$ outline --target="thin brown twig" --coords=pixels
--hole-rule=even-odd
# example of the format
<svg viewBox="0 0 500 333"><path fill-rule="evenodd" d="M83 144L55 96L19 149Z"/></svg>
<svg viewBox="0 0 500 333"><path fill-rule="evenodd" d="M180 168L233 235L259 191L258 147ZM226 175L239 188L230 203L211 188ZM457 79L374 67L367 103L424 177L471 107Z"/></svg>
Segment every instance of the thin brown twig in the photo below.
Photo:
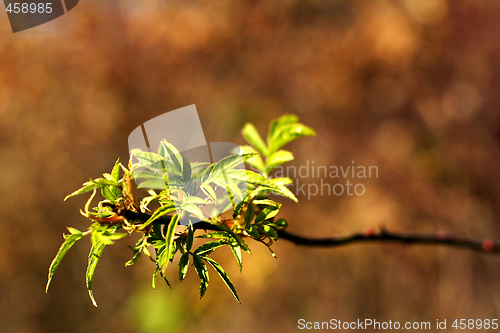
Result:
<svg viewBox="0 0 500 333"><path fill-rule="evenodd" d="M489 239L477 240L456 237L442 232L438 232L433 234L415 233L401 233L391 232L383 229L376 233L369 228L365 232L352 234L344 236L340 236L323 238L311 238L298 235L291 233L286 230L278 230L279 239L285 239L299 245L319 247L333 247L346 245L354 243L399 243L408 244L437 245L464 248L482 252L485 253L500 254L500 244L496 243Z"/></svg>
<svg viewBox="0 0 500 333"><path fill-rule="evenodd" d="M303 236L288 232L286 229L277 230L279 238L287 240L298 245L317 247L333 247L342 246L355 243L395 243L446 246L468 249L485 253L500 254L500 244L496 243L489 239L477 240L457 237L443 232L439 232L431 234L427 233L402 233L392 232L385 229L376 232L371 229L367 229L361 233L356 233L348 235L322 238L312 238ZM126 211L123 215L126 219L146 222L151 215L144 213L130 211ZM219 230L216 225L211 224L207 222L198 222L193 225L193 229L204 230ZM155 224L162 224L169 225L171 216L164 216L154 221Z"/></svg>

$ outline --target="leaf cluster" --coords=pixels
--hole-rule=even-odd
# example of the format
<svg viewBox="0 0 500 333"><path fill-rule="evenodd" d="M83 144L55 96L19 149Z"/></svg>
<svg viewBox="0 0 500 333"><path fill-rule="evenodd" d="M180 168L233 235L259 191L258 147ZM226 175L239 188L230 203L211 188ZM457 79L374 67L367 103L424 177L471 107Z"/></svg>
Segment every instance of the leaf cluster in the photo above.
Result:
<svg viewBox="0 0 500 333"><path fill-rule="evenodd" d="M167 268L178 256L178 273L181 283L192 266L200 280L200 297L204 296L209 284L208 267L212 267L221 278L239 303L239 298L232 282L223 267L209 256L213 251L226 246L230 248L241 272L242 268L242 251L252 254L247 240L259 241L269 247L279 238L277 230L287 227L287 223L283 218L275 219L282 205L268 198L269 193L279 195L297 202L296 196L285 186L292 182L289 178L269 178L270 171L277 166L293 159L292 153L281 148L287 143L300 137L315 135L313 130L299 122L296 116L284 115L270 124L266 144L252 124L246 124L241 133L250 145L242 146L239 154L228 156L215 163L191 162L168 141L161 141L157 152L133 150L127 168L117 160L110 174L104 173L103 177L87 181L81 188L67 196L65 199L93 191L81 214L91 221L90 226L84 232L68 226L69 234L63 235L64 241L50 265L46 289L48 289L57 268L68 250L78 241L86 236L90 236L91 242L86 275L86 285L93 304L97 306L92 290L92 281L96 267L105 247L130 234L139 233L140 237L136 244L128 246L132 252L132 258L124 264L132 266L144 255L154 263L152 285L155 289L158 274L171 286L166 276ZM133 191L133 181L148 192L148 196L136 202ZM94 207L90 208L98 190L103 199ZM244 162L255 168L258 172L237 168ZM231 218L224 218L223 212L232 210Z"/></svg>

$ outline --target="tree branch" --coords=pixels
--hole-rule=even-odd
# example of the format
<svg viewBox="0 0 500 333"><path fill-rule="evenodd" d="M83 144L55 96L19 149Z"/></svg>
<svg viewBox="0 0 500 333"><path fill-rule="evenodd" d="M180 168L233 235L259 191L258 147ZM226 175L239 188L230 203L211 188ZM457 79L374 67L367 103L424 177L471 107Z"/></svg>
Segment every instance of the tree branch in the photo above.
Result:
<svg viewBox="0 0 500 333"><path fill-rule="evenodd" d="M322 238L311 238L305 237L291 233L285 230L278 230L279 239L285 239L299 245L322 247L333 247L362 242L371 243L398 243L411 244L434 245L448 246L452 247L465 248L486 253L491 253L500 254L500 244L496 243L489 239L479 240L475 240L455 237L443 232L438 232L434 234L408 233L394 233L383 229L375 233L372 229L368 229L363 233L358 233L345 236Z"/></svg>
<svg viewBox="0 0 500 333"><path fill-rule="evenodd" d="M485 253L500 254L500 244L496 243L489 239L478 240L462 238L459 238L443 232L438 232L433 234L415 233L397 233L388 231L383 229L375 233L372 229L367 229L362 233L357 233L345 236L341 236L324 238L311 238L298 235L291 233L286 230L277 230L279 238L287 240L298 245L320 247L334 247L346 245L353 243L396 243L411 244L432 245L447 246L468 249ZM146 222L150 217L150 214L130 211L126 211L121 215L130 220ZM198 222L193 225L193 229L218 231L217 226L207 222ZM172 216L164 216L154 221L153 224L160 224L169 225Z"/></svg>

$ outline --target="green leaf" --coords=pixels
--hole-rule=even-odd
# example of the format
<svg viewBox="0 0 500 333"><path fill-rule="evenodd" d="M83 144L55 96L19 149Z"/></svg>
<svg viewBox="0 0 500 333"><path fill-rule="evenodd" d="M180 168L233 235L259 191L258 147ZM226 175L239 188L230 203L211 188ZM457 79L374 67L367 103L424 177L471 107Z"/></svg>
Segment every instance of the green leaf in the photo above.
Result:
<svg viewBox="0 0 500 333"><path fill-rule="evenodd" d="M119 186L117 182L115 181L108 180L103 178L99 178L97 179L88 181L83 184L83 187L65 197L64 200L65 201L69 198L74 196L88 192L98 188L101 188L109 185L118 186Z"/></svg>
<svg viewBox="0 0 500 333"><path fill-rule="evenodd" d="M235 246L231 245L231 249L234 256L238 265L240 272L242 271L242 256L241 249L239 246Z"/></svg>
<svg viewBox="0 0 500 333"><path fill-rule="evenodd" d="M249 123L246 123L241 132L244 138L249 144L253 146L264 156L268 156L268 148L262 138L253 124Z"/></svg>
<svg viewBox="0 0 500 333"><path fill-rule="evenodd" d="M265 168L265 165L263 160L259 153L246 161L247 164L261 172L264 172ZM239 146L242 153L258 153L257 150L252 147L248 145Z"/></svg>
<svg viewBox="0 0 500 333"><path fill-rule="evenodd" d="M289 124L298 123L299 119L299 117L295 115L291 114L285 114L280 117L271 121L268 131L267 140L268 144L272 141L272 137L276 134L277 130L283 126Z"/></svg>
<svg viewBox="0 0 500 333"><path fill-rule="evenodd" d="M241 172L244 174L245 169L232 170L236 167L241 164L255 155L253 152L248 154L236 155L231 155L226 157L222 159L218 162L214 164L213 169L210 175L210 180L214 181L218 180L223 183L225 182L225 173L231 170L233 172Z"/></svg>
<svg viewBox="0 0 500 333"><path fill-rule="evenodd" d="M142 248L141 250L135 251L133 256L130 260L125 263L125 267L131 266L135 264L140 258L143 251L142 252Z"/></svg>
<svg viewBox="0 0 500 333"><path fill-rule="evenodd" d="M159 207L147 221L141 226L141 230L142 230L147 226L157 219L170 213L176 211L176 208L174 203L173 202L169 202L169 203L164 205L164 206Z"/></svg>
<svg viewBox="0 0 500 333"><path fill-rule="evenodd" d="M206 205L208 202L201 198L196 196L189 196L191 197L186 197L184 200L184 204L191 204Z"/></svg>
<svg viewBox="0 0 500 333"><path fill-rule="evenodd" d="M71 227L67 227L68 231L72 234L81 234L83 233L79 230Z"/></svg>
<svg viewBox="0 0 500 333"><path fill-rule="evenodd" d="M253 200L253 203L257 205L275 206L281 206L281 204L270 199L260 199L256 200Z"/></svg>
<svg viewBox="0 0 500 333"><path fill-rule="evenodd" d="M282 228L286 228L288 226L288 222L285 219L281 218L268 225L270 226Z"/></svg>
<svg viewBox="0 0 500 333"><path fill-rule="evenodd" d="M225 231L214 231L216 232L212 232L197 236L196 238L230 238L231 236L230 234Z"/></svg>
<svg viewBox="0 0 500 333"><path fill-rule="evenodd" d="M286 187L277 185L265 177L259 174L249 170L246 170L245 177L242 177L242 172L234 172L230 171L226 172L228 178L238 179L242 181L246 180L248 184L252 184L253 185L262 187L266 191L281 195L290 199L298 203L298 201L294 194L288 189Z"/></svg>
<svg viewBox="0 0 500 333"><path fill-rule="evenodd" d="M63 243L60 247L49 268L48 278L46 286L46 292L47 292L51 282L53 276L56 270L63 258L67 252L77 241L83 237L83 233L73 228L68 228L71 234L69 235L63 235L64 239Z"/></svg>
<svg viewBox="0 0 500 333"><path fill-rule="evenodd" d="M165 140L162 140L161 143L159 150L159 154L162 156L167 157L167 155L174 164L178 171L182 172L181 162L183 164L183 160L181 155L177 149L170 143Z"/></svg>
<svg viewBox="0 0 500 333"><path fill-rule="evenodd" d="M213 259L208 257L204 257L203 259L210 264L219 275L227 286L233 295L239 303L241 303L238 296L235 288L232 282L220 264L219 264Z"/></svg>
<svg viewBox="0 0 500 333"><path fill-rule="evenodd" d="M258 228L265 234L274 240L276 240L278 239L278 235L275 229L273 228L269 225L257 225Z"/></svg>
<svg viewBox="0 0 500 333"><path fill-rule="evenodd" d="M86 284L88 292L94 306L97 307L97 304L94 297L92 290L92 282L95 270L98 262L106 244L98 242L97 244L93 244L90 251L88 259L88 264L86 274Z"/></svg>
<svg viewBox="0 0 500 333"><path fill-rule="evenodd" d="M281 206L281 205L277 206L269 206L264 209L260 212L259 213L255 219L255 222L258 223L262 221L270 219L276 215L278 213Z"/></svg>
<svg viewBox="0 0 500 333"><path fill-rule="evenodd" d="M217 198L216 194L214 190L210 185L211 184L206 183L201 185L200 188L204 194L214 202L216 202Z"/></svg>
<svg viewBox="0 0 500 333"><path fill-rule="evenodd" d="M188 233L186 241L186 248L188 251L191 250L193 243L194 238L194 234L193 225L190 223L188 227Z"/></svg>
<svg viewBox="0 0 500 333"><path fill-rule="evenodd" d="M165 271L168 264L170 257L171 252L172 254L175 233L176 225L177 227L179 221L179 217L176 213L172 218L168 226L167 231L165 237L165 251L167 260L163 260L165 261L161 263L159 263L162 268L162 273Z"/></svg>
<svg viewBox="0 0 500 333"><path fill-rule="evenodd" d="M183 181L186 182L190 180L191 180L191 165L187 158L185 157L182 158L183 162Z"/></svg>
<svg viewBox="0 0 500 333"><path fill-rule="evenodd" d="M270 181L274 184L279 186L283 186L288 185L293 183L293 180L287 177L280 177L276 178L271 178Z"/></svg>
<svg viewBox="0 0 500 333"><path fill-rule="evenodd" d="M156 162L157 162L161 161L166 159L165 158L156 153L144 151L138 148L131 150L131 155L136 158L139 162L141 164L146 165L150 165Z"/></svg>
<svg viewBox="0 0 500 333"><path fill-rule="evenodd" d="M259 231L255 225L251 225L245 229L247 233L251 236L256 239L259 239L260 237Z"/></svg>
<svg viewBox="0 0 500 333"><path fill-rule="evenodd" d="M117 159L113 168L111 174L112 179L118 183L119 179L120 165L120 159ZM109 186L107 187L111 193L112 201L114 201L120 196L121 192L121 188L117 186Z"/></svg>
<svg viewBox="0 0 500 333"><path fill-rule="evenodd" d="M233 232L231 229L226 226L222 224L217 224L217 227L223 231L226 232L231 235L231 236L244 251L250 254L251 254L251 250L250 249L244 240L238 235L234 233Z"/></svg>
<svg viewBox="0 0 500 333"><path fill-rule="evenodd" d="M275 131L271 136L269 143L268 141L269 149L269 155L271 155L283 146L288 143L298 138L302 137L311 136L315 136L316 132L312 129L302 124L298 123L288 123L283 125L278 126Z"/></svg>
<svg viewBox="0 0 500 333"><path fill-rule="evenodd" d="M180 206L182 211L185 211L196 216L197 218L201 220L205 220L206 218L201 210L197 205L190 203L185 203Z"/></svg>
<svg viewBox="0 0 500 333"><path fill-rule="evenodd" d="M157 275L159 271L159 266L157 265L156 264L155 269L153 273L152 282L152 287L154 291L156 288Z"/></svg>
<svg viewBox="0 0 500 333"><path fill-rule="evenodd" d="M139 260L141 255L144 250L147 251L147 249L144 245L146 234L144 234L138 241L135 246L128 246L134 253L133 257L128 261L127 261L125 265L126 267L130 266L134 264Z"/></svg>
<svg viewBox="0 0 500 333"><path fill-rule="evenodd" d="M280 165L293 160L294 158L293 154L289 151L285 150L278 150L266 159L266 173L269 174L271 170Z"/></svg>
<svg viewBox="0 0 500 333"><path fill-rule="evenodd" d="M249 203L246 213L245 218L245 225L250 225L254 217L255 213L255 209L252 203Z"/></svg>
<svg viewBox="0 0 500 333"><path fill-rule="evenodd" d="M183 281L187 273L189 266L189 253L187 252L185 252L181 257L179 261L179 277L181 282Z"/></svg>
<svg viewBox="0 0 500 333"><path fill-rule="evenodd" d="M201 299L204 295L208 287L209 279L208 271L206 266L204 262L197 256L193 256L193 263L196 271L201 281L200 282L200 297Z"/></svg>
<svg viewBox="0 0 500 333"><path fill-rule="evenodd" d="M227 245L229 243L224 239L220 239L222 240L210 241L203 244L194 251L194 254L200 256L206 256L210 254L216 249L223 246Z"/></svg>

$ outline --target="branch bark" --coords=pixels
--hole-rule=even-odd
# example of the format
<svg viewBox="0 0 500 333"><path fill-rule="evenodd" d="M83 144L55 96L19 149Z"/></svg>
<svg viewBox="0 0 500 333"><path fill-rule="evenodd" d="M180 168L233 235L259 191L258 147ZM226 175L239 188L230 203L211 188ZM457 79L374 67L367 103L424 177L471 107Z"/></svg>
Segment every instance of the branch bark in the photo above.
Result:
<svg viewBox="0 0 500 333"><path fill-rule="evenodd" d="M310 238L294 234L284 230L278 230L279 239L285 239L299 245L321 247L332 247L341 246L354 243L396 243L411 244L432 245L447 246L468 249L488 253L500 254L500 244L496 243L489 239L477 240L456 237L442 232L438 232L434 234L414 233L401 233L391 232L383 229L378 232L374 232L368 228L365 232L342 236L323 238Z"/></svg>
<svg viewBox="0 0 500 333"><path fill-rule="evenodd" d="M317 247L336 247L356 243L397 243L427 245L445 246L461 248L477 251L485 253L500 254L500 244L496 243L489 239L484 239L480 240L456 237L452 235L442 232L438 232L433 234L417 233L400 233L392 232L382 229L376 232L371 229L366 229L364 232L341 236L322 238L311 238L291 233L286 230L277 230L279 238L287 240L298 245ZM127 211L122 214L126 219L146 222L151 215L139 212ZM217 226L206 222L199 222L193 225L193 229L218 231ZM171 219L171 216L163 216L152 223L168 225Z"/></svg>

